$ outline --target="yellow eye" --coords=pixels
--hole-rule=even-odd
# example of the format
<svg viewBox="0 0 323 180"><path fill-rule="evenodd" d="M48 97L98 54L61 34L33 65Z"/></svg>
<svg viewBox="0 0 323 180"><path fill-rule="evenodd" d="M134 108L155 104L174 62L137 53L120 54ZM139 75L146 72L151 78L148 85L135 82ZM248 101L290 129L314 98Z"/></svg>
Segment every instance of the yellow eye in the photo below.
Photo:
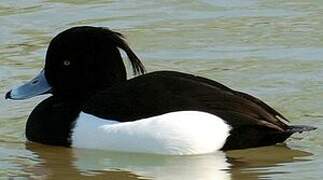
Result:
<svg viewBox="0 0 323 180"><path fill-rule="evenodd" d="M64 66L69 66L71 62L68 60L66 60L63 62Z"/></svg>

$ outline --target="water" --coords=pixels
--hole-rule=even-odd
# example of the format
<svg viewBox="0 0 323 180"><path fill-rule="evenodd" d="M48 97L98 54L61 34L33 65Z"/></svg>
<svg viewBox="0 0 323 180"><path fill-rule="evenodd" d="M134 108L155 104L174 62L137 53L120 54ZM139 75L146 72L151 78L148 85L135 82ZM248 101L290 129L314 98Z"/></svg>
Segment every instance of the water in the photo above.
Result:
<svg viewBox="0 0 323 180"><path fill-rule="evenodd" d="M307 124L320 128L314 132L294 136L288 140L286 144L268 147L195 156L159 156L115 153L102 151L71 149L26 143L24 128L27 116L36 104L46 97L41 97L23 101L6 101L0 98L0 179L19 177L29 179L87 179L91 178L128 179L272 179L321 179L323 162L322 104L323 100L323 3L318 0L199 0L192 2L181 0L159 1L113 1L95 0L91 1L55 0L1 0L0 5L0 93L2 97L9 88L33 77L41 68L48 43L55 34L71 26L84 25L107 26L114 30L124 33L134 50L143 60L149 71L160 70L174 70L192 73L214 79L231 87L259 97L289 118L295 124Z"/></svg>

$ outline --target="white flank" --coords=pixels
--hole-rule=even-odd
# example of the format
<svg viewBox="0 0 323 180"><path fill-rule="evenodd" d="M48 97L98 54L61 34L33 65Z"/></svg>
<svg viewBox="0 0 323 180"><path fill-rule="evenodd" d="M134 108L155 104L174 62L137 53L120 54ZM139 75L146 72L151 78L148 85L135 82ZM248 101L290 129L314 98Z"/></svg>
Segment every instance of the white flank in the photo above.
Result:
<svg viewBox="0 0 323 180"><path fill-rule="evenodd" d="M224 144L227 137L229 136L230 126L225 123L222 119L209 113L194 111L178 111L135 121L122 123L115 121L102 119L92 115L81 112L73 130L72 137L72 146L79 148L99 149L116 151L148 153L177 155L200 154L210 153L219 150Z"/></svg>

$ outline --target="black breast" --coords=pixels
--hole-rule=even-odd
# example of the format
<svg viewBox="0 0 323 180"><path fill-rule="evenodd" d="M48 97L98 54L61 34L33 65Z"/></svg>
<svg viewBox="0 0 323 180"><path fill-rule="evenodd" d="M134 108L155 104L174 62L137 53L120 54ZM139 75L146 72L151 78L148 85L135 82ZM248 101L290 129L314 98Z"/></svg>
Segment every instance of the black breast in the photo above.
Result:
<svg viewBox="0 0 323 180"><path fill-rule="evenodd" d="M71 102L65 102L53 96L46 99L37 105L30 115L27 122L26 127L26 136L28 140L36 142L45 144L65 146L69 146L71 142L70 137L71 130L73 126L73 123L76 119L80 111L80 107L77 103Z"/></svg>

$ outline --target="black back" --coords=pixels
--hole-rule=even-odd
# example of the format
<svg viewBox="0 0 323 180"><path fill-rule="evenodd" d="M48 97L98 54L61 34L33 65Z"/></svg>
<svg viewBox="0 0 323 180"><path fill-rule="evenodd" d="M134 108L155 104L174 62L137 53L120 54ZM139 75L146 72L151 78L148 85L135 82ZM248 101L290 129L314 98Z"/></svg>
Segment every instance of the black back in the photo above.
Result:
<svg viewBox="0 0 323 180"><path fill-rule="evenodd" d="M113 119L124 122L131 121L158 115L169 112L191 110L207 112L217 115L226 120L231 126L235 127L243 125L256 125L268 127L281 131L285 130L287 125L281 122L277 116L283 117L277 112L264 103L257 99L246 94L235 91L219 83L203 78L183 73L168 71L159 71L140 76L122 83L100 92L94 96L82 107L85 112L107 119Z"/></svg>
<svg viewBox="0 0 323 180"><path fill-rule="evenodd" d="M288 120L261 100L247 94L233 90L221 84L211 80L188 74L170 71L160 71L143 75L116 85L108 89L99 92L90 99L82 108L84 112L92 114L102 118L116 120L123 122L141 119L176 111L187 111L192 110L206 112L217 115L226 121L232 128L225 144L222 148L222 150L238 149L269 145L285 141L293 132L289 130L291 127L281 121L280 119Z"/></svg>

